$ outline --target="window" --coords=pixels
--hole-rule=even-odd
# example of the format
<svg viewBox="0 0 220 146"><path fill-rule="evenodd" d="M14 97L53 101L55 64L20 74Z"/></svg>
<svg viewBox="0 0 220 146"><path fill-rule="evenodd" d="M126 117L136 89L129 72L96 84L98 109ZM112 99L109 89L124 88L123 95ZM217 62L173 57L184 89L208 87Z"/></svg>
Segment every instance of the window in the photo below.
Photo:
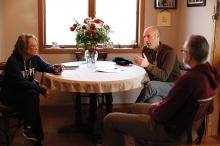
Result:
<svg viewBox="0 0 220 146"><path fill-rule="evenodd" d="M61 45L71 45L75 44L75 33L70 31L70 26L72 26L75 18L78 21L83 20L88 17L87 13L88 5L88 0L45 0L45 7L46 11L45 16L45 39L45 44L51 46L52 42L56 42Z"/></svg>
<svg viewBox="0 0 220 146"><path fill-rule="evenodd" d="M74 19L81 23L86 17L98 18L102 19L105 23L109 25L113 31L110 35L111 40L114 45L114 49L101 49L104 51L117 53L126 52L130 53L135 52L140 52L140 49L143 45L143 39L142 35L144 27L144 0L64 0L66 1L58 0L38 0L39 34L39 53L49 53L53 54L58 53L72 53L78 51L75 47L75 33L70 31L70 26L75 22ZM63 48L61 49L51 49L52 42L55 42ZM138 46L131 45L136 42ZM99 48L102 48L101 43Z"/></svg>

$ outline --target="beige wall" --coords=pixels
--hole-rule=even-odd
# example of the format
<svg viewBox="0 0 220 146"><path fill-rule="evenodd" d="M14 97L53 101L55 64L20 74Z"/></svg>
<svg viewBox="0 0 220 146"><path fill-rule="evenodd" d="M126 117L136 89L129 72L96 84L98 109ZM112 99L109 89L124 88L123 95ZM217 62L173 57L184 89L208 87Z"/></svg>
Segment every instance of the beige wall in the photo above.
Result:
<svg viewBox="0 0 220 146"><path fill-rule="evenodd" d="M190 34L200 34L205 36L211 45L212 39L212 31L213 23L211 18L213 13L213 8L216 0L206 0L206 7L186 7L186 0L178 0L178 4L177 9L169 10L172 16L172 20L171 27L159 27L162 33L161 40L164 43L168 44L173 47L177 51L179 59L181 60L181 54L179 50L182 46L186 37ZM11 52L19 34L23 33L23 32L35 34L38 38L38 24L37 15L38 17L37 8L37 0L0 0L0 50L1 54L0 57L0 61L6 61ZM41 98L41 104L66 104L75 102L75 93L62 93L58 91L52 91L53 96L53 100L46 100L43 98ZM161 9L154 9L154 0L146 0L145 9L145 27L157 24L157 13L161 11ZM129 92L113 93L114 103L133 103L137 97L141 89L140 87L139 89L128 91ZM58 62L75 61L75 56L72 54L39 54L47 61L52 64ZM111 61L115 56L122 56L127 59L131 60L135 54L127 53L129 54L109 54L107 60ZM36 79L40 80L40 74L39 72Z"/></svg>
<svg viewBox="0 0 220 146"><path fill-rule="evenodd" d="M0 13L4 14L3 15L2 19L3 25L3 31L2 29L3 34L4 46L3 45L4 51L5 51L3 60L6 60L11 53L14 45L16 41L19 34L24 33L29 33L33 34L38 35L38 22L37 15L38 17L37 4L37 0L0 0L2 5L2 9L0 9Z"/></svg>
<svg viewBox="0 0 220 146"><path fill-rule="evenodd" d="M183 1L181 0L181 12L179 16L181 19L180 18L179 29L179 38L178 42L179 46L177 47L181 48L183 44L186 37L191 34L197 34L205 36L210 46L210 52L211 50L211 49L214 25L214 21L212 20L213 10L214 7L216 3L216 0L206 0L206 6L204 7L186 7L186 1ZM180 59L182 58L181 55L180 50L178 55ZM208 59L210 62L210 57Z"/></svg>
<svg viewBox="0 0 220 146"><path fill-rule="evenodd" d="M173 47L173 48L177 50L178 48L178 41L177 41L179 37L179 27L180 15L179 17L182 8L181 5L180 0L178 0L177 5L177 9L171 9L167 10L171 13L171 26L164 27L162 26L157 27L160 29L161 33L161 41L164 43L168 44ZM154 9L154 0L146 0L145 7L145 26L157 25L157 17L158 13L160 13L162 9ZM186 6L185 1L183 2L185 2L183 6L185 7ZM166 12L165 10L164 12Z"/></svg>

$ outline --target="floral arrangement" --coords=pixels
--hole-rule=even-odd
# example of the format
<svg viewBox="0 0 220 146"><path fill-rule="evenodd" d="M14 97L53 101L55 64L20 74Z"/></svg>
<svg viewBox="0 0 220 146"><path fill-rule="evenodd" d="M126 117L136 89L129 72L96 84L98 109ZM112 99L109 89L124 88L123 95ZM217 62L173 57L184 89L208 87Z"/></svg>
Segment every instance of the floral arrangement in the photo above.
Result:
<svg viewBox="0 0 220 146"><path fill-rule="evenodd" d="M93 52L96 48L97 44L101 44L110 41L109 33L111 33L112 32L110 28L107 24L105 24L103 23L105 22L100 19L93 19L90 17L85 19L83 24L77 23L79 22L75 20L76 23L72 24L74 25L70 27L70 30L75 32L76 34L76 47L78 48L80 44L81 46L87 50L88 48L88 50Z"/></svg>

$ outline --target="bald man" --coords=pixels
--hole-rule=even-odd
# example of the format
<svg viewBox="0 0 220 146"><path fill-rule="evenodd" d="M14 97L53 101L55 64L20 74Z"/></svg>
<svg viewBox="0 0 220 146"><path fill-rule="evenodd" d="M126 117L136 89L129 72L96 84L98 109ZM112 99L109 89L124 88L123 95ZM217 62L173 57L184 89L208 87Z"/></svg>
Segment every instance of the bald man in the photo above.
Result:
<svg viewBox="0 0 220 146"><path fill-rule="evenodd" d="M160 40L160 31L157 27L153 26L150 26L145 29L143 34L144 40L146 44L142 49L142 57L140 56L136 56L134 57L134 61L139 65L145 68L146 72L147 72L150 79L150 82L146 83L144 88L141 91L141 92L136 100L136 103L141 102L150 103L154 103L163 100L167 95L172 87L173 87L174 83L180 75L179 63L177 57L175 50L171 47L167 45L162 43ZM147 61L142 62L143 59Z"/></svg>

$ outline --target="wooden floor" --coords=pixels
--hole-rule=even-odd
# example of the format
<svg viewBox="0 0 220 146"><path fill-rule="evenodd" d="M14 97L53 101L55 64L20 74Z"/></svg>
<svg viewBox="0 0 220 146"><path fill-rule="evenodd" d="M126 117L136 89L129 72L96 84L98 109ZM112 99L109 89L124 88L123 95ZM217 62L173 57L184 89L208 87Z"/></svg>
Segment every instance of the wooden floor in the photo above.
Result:
<svg viewBox="0 0 220 146"><path fill-rule="evenodd" d="M75 112L74 108L71 104L67 106L41 106L41 115L43 126L45 137L45 139L41 142L45 146L93 146L95 145L93 141L92 135L93 134L89 132L79 133L71 133L59 134L57 129L63 126L73 124L75 120L74 118ZM10 130L10 146L31 146L30 142L23 137L22 135L23 131L22 127L18 129L17 128L11 129ZM201 145L211 146L215 146L220 145L220 135L216 135L218 136L207 137L209 136L204 136L203 140ZM134 146L133 138L129 136L125 136L126 142L126 146ZM85 123L87 116L88 118L88 108L89 107L85 106L82 110L83 114L83 120ZM5 138L2 132L0 132L0 146L5 146ZM129 108L114 108L113 111L116 112L127 112ZM103 146L108 146L104 132L102 132L103 142ZM100 111L100 119L104 119L103 118L105 114L105 109L104 109ZM16 122L15 120L11 120L12 124ZM2 121L1 121L0 122L1 127L3 123Z"/></svg>

